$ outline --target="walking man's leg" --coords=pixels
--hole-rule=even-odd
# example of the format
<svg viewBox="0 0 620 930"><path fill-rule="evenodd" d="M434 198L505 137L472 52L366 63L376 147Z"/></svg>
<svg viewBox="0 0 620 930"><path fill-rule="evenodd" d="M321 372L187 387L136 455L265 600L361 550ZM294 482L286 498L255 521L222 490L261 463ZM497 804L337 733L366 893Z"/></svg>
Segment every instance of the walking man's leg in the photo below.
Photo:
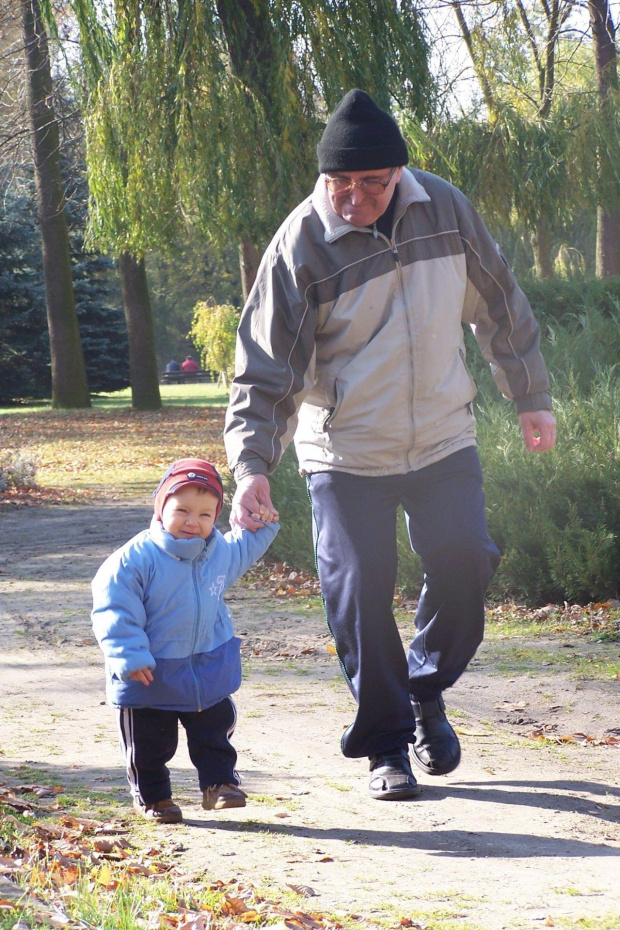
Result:
<svg viewBox="0 0 620 930"><path fill-rule="evenodd" d="M483 637L485 592L500 559L498 551L487 533L480 463L475 447L469 447L409 476L408 492L404 502L412 547L421 556L425 575L416 618L417 631L408 652L409 684L416 720L416 734L413 748L414 758L428 774L439 775L454 770L460 761L460 749L457 736L445 717L442 692L456 682L473 657Z"/></svg>
<svg viewBox="0 0 620 930"><path fill-rule="evenodd" d="M370 757L372 774L370 790L374 797L392 799L413 796L418 791L409 766L407 745L413 738L414 718L409 696L407 661L392 611L396 571L396 513L399 495L399 477L367 478L345 473L327 472L312 475L308 482L312 502L317 563L327 618L345 678L358 704L356 719L344 734L341 743L345 757Z"/></svg>

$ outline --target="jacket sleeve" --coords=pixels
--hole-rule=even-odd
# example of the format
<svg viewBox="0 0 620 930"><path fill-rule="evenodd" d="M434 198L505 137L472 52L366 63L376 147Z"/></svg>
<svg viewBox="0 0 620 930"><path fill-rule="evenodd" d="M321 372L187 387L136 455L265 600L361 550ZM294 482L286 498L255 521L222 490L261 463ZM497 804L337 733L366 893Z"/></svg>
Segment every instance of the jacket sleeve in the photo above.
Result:
<svg viewBox="0 0 620 930"><path fill-rule="evenodd" d="M229 587L251 567L267 550L275 538L280 528L280 523L270 523L265 525L254 532L238 527L224 535L224 540L229 548L229 565L225 588Z"/></svg>
<svg viewBox="0 0 620 930"><path fill-rule="evenodd" d="M295 430L299 406L310 386L309 380L314 364L316 314L308 295L309 286L303 282L303 267L296 267L293 254L290 261L285 261L279 244L272 243L262 260L255 283L242 314L237 336L236 369L225 426L224 437L229 465L237 481L248 474L271 474L276 467Z"/></svg>
<svg viewBox="0 0 620 930"><path fill-rule="evenodd" d="M143 574L134 564L130 566L120 550L108 558L101 567L92 582L93 608L91 616L95 635L104 654L108 670L123 681L127 681L131 672L144 668L155 669L156 663L151 653L146 632L146 615L143 602L144 596Z"/></svg>
<svg viewBox="0 0 620 930"><path fill-rule="evenodd" d="M519 413L551 408L548 373L540 350L540 331L527 298L519 286L512 272L482 220L472 205L460 191L456 191L455 203L461 236L465 249L468 279L463 321L471 324L482 353L490 365L495 382L504 396L514 401Z"/></svg>

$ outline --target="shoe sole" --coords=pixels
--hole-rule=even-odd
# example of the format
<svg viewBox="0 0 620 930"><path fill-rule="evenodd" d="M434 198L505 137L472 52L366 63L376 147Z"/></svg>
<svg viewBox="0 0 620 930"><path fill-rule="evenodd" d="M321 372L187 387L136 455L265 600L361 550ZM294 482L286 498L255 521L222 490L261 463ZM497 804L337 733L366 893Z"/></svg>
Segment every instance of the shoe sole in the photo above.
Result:
<svg viewBox="0 0 620 930"><path fill-rule="evenodd" d="M218 810L236 808L242 808L246 806L246 800L241 798L239 799L230 799L222 803L207 804L203 800L202 807L206 810Z"/></svg>
<svg viewBox="0 0 620 930"><path fill-rule="evenodd" d="M448 766L439 768L435 766L429 766L418 758L415 751L415 746L412 746L411 750L411 754L416 765L427 774L431 776L439 776L446 775L454 771L459 765L461 761L461 755L460 748L457 759Z"/></svg>
<svg viewBox="0 0 620 930"><path fill-rule="evenodd" d="M140 817L150 823L165 824L175 824L183 822L183 815L165 815L162 817L157 817L151 816L147 813L137 812Z"/></svg>
<svg viewBox="0 0 620 930"><path fill-rule="evenodd" d="M370 797L377 800L394 801L411 799L418 796L421 792L421 788L418 784L416 787L409 787L405 789L394 789L378 792L374 792L369 789L369 793Z"/></svg>

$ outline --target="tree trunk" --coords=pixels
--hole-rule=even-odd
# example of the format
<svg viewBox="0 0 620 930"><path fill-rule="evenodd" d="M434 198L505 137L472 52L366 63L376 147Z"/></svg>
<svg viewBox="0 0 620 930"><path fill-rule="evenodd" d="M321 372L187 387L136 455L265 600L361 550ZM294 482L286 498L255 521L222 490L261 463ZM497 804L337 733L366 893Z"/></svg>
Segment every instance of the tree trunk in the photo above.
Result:
<svg viewBox="0 0 620 930"><path fill-rule="evenodd" d="M538 219L536 228L530 232L530 239L534 256L535 273L538 278L543 279L548 279L553 277L554 273L554 264L552 259L550 238L547 221L542 217Z"/></svg>
<svg viewBox="0 0 620 930"><path fill-rule="evenodd" d="M610 210L598 205L597 211L596 258L595 272L597 277L602 278L620 275L620 210Z"/></svg>
<svg viewBox="0 0 620 930"><path fill-rule="evenodd" d="M246 301L256 278L257 273L261 258L261 255L249 237L245 237L239 245L239 254L243 300Z"/></svg>
<svg viewBox="0 0 620 930"><path fill-rule="evenodd" d="M53 90L47 36L41 22L39 0L21 0L21 7L29 96L29 110L32 133L38 208L42 241L43 267L50 346L52 387L52 406L56 408L82 408L91 406L74 298L68 231L60 169L59 150L60 144L58 127L52 103Z"/></svg>
<svg viewBox="0 0 620 930"><path fill-rule="evenodd" d="M144 259L137 260L128 254L124 253L119 256L119 269L122 297L128 334L129 346L130 380L132 391L132 405L135 409L146 410L159 410L162 406L159 388L151 309Z"/></svg>
<svg viewBox="0 0 620 930"><path fill-rule="evenodd" d="M614 113L607 115L607 106L611 91L617 92L619 84L615 38L615 28L607 0L588 0L596 74L600 116L601 120L614 119ZM620 274L620 208L617 193L609 195L605 190L605 183L599 183L599 200L597 214L596 275L602 278ZM604 181L600 174L608 171L608 167L599 156L598 172L600 181Z"/></svg>

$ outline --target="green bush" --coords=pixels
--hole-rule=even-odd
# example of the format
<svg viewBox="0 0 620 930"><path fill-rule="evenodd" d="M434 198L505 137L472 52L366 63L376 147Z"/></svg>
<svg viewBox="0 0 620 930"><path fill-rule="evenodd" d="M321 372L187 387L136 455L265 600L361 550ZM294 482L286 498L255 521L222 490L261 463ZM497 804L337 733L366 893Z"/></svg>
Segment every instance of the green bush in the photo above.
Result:
<svg viewBox="0 0 620 930"><path fill-rule="evenodd" d="M312 517L305 479L300 476L294 450L291 445L286 451L280 464L270 480L272 499L280 515L281 529L269 551L269 557L277 561L285 561L292 567L309 571L315 571L315 561L312 534Z"/></svg>
<svg viewBox="0 0 620 930"><path fill-rule="evenodd" d="M495 400L478 413L478 441L484 471L489 530L504 556L491 590L499 596L522 598L532 602L599 599L616 594L620 589L620 384L612 371L602 372L592 381L590 394L556 390L554 410L558 424L558 441L555 451L539 455L526 453L515 418L507 404Z"/></svg>
<svg viewBox="0 0 620 930"><path fill-rule="evenodd" d="M200 352L204 369L218 372L223 383L226 387L234 372L234 366L236 335L239 322L239 312L231 305L218 305L205 301L200 301L195 305L190 334L194 344Z"/></svg>

